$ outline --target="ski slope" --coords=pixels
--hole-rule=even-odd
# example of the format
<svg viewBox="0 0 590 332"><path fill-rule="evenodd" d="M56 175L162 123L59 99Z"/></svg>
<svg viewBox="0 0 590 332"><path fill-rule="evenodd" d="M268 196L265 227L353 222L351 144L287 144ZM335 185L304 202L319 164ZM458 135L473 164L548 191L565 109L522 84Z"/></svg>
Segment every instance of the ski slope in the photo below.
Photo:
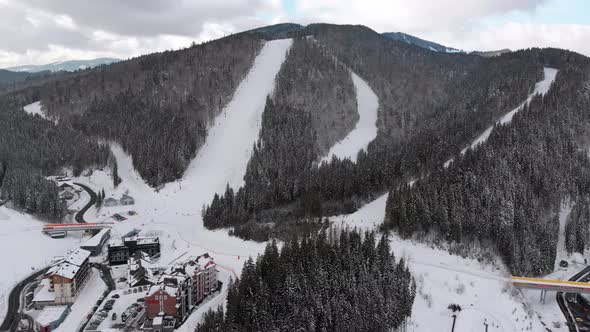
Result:
<svg viewBox="0 0 590 332"><path fill-rule="evenodd" d="M367 83L356 74L351 71L352 80L355 88L357 99L357 108L359 115L359 119L354 129L345 137L334 145L329 151L322 161L330 161L334 155L341 159L349 158L356 163L357 155L361 150L365 150L370 142L377 136L377 129L378 99Z"/></svg>
<svg viewBox="0 0 590 332"><path fill-rule="evenodd" d="M557 69L544 67L544 79L536 83L533 92L528 95L527 99L518 106L501 117L495 124L496 125L504 125L510 123L516 113L523 109L525 105L528 105L534 97L539 94L543 96L546 94L554 81L557 73ZM477 146L485 142L489 137L494 128L493 124L485 130L468 146L461 150L461 154L465 154L468 149L473 149ZM443 164L446 169L453 160L452 158Z"/></svg>
<svg viewBox="0 0 590 332"><path fill-rule="evenodd" d="M126 192L135 199L135 206L102 207L98 212L95 208L89 210L87 220L106 221L115 213L126 215L129 209L138 213L124 222L117 222L112 229L112 237L121 236L134 229L140 229L142 235L159 237L162 251L159 263L164 266L181 258L208 253L214 258L220 270L219 277L226 287L230 277L234 278L239 275L244 261L250 256L254 257L263 251L265 244L230 237L225 230L210 231L203 227L201 212L204 205L209 204L215 193L224 193L227 184L236 189L242 185L248 162L252 153L253 145L258 138L266 99L273 92L275 79L292 43L290 39L266 42L249 72L237 88L232 99L210 127L204 144L197 153L181 180L166 185L159 190L155 190L146 184L133 166L132 158L117 143L108 142L117 161L118 173L123 182L115 189L108 169L95 171L89 176L84 176L74 179L98 190L104 188L107 197L117 198ZM180 330L193 331L202 313L224 302L226 291L225 286L220 295L211 299L195 311L182 326Z"/></svg>

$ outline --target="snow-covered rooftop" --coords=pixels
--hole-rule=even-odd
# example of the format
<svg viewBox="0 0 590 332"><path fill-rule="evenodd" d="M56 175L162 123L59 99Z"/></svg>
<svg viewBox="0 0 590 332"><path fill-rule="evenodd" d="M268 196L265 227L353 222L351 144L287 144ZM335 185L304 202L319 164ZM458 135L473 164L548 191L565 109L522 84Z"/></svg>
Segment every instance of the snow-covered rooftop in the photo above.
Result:
<svg viewBox="0 0 590 332"><path fill-rule="evenodd" d="M86 250L78 248L73 250L68 253L64 260L60 261L55 265L51 267L46 275L58 275L70 279L74 277L84 262L90 256L90 252Z"/></svg>
<svg viewBox="0 0 590 332"><path fill-rule="evenodd" d="M110 233L110 229L108 228L103 228L94 236L85 242L82 246L87 247L95 247L101 244L103 237L107 235L106 234Z"/></svg>
<svg viewBox="0 0 590 332"><path fill-rule="evenodd" d="M74 249L73 251L69 252L65 259L66 262L79 266L82 265L85 260L89 258L91 254L90 251L78 248L79 249Z"/></svg>
<svg viewBox="0 0 590 332"><path fill-rule="evenodd" d="M66 306L48 306L43 309L35 319L40 325L45 326L49 325L54 322L60 319L65 312L69 308Z"/></svg>
<svg viewBox="0 0 590 332"><path fill-rule="evenodd" d="M50 291L50 284L48 279L42 279L37 287L38 290L33 299L33 302L45 302L54 301L55 297L55 293Z"/></svg>

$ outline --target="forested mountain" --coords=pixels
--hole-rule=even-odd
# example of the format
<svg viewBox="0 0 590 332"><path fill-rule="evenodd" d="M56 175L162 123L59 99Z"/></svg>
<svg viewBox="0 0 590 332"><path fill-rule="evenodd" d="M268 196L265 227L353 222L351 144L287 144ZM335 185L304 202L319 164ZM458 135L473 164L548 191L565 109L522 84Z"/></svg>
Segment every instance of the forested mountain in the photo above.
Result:
<svg viewBox="0 0 590 332"><path fill-rule="evenodd" d="M576 204L566 227L566 245L568 249L582 252L588 240L588 203L590 196L590 166L588 138L590 123L590 62L587 58L569 52L553 50L531 50L529 55L559 69L554 86L544 98L537 97L506 126L497 126L486 143L455 161L448 169L440 168L411 187L405 186L391 191L387 205L387 215L384 225L385 229L394 229L404 236L434 232L460 249L476 241L492 241L508 266L515 275L536 275L545 274L553 270L559 226L558 218L561 204L569 200Z"/></svg>
<svg viewBox="0 0 590 332"><path fill-rule="evenodd" d="M463 51L455 48L449 47L430 41L419 38L405 33L399 32L388 32L382 34L388 38L424 48L435 52L454 53L462 53Z"/></svg>
<svg viewBox="0 0 590 332"><path fill-rule="evenodd" d="M54 174L64 167L71 167L75 175L79 175L82 170L91 167L104 167L112 160L110 152L107 147L101 147L93 140L65 124L55 124L38 116L32 116L25 113L22 109L22 105L30 103L36 97L23 94L12 94L0 98L0 198L4 200L10 200L16 207L21 208L30 213L36 214L48 219L58 220L64 215L66 207L58 196L57 187L53 182L46 180L45 176Z"/></svg>
<svg viewBox="0 0 590 332"><path fill-rule="evenodd" d="M264 238L273 232L265 226L256 231L243 229L245 223L250 228L255 227L254 222L265 223L279 219L283 221L351 212L376 195L407 180L429 172L458 151L502 114L520 103L532 89L536 81L542 79L542 65L525 53L515 53L489 59L470 55L436 53L408 44L388 39L366 27L356 26L311 25L294 34L318 45L340 63L364 78L379 97L378 130L377 137L353 164L350 160L334 160L318 167L313 158L315 146L308 143L321 131L309 132L305 117L296 117L275 103L268 105L265 113L287 112L293 121L282 121L280 132L284 137L273 144L260 144L270 140L261 139L249 166L243 190L226 194L213 200L210 210L204 212L204 220L208 227L237 225L237 235L256 234L257 238ZM297 72L282 70L275 95L290 87L299 76ZM262 134L272 132L276 122L263 122ZM330 89L347 82L339 80L330 85L319 85L316 89ZM290 107L299 108L293 100L289 99L283 101ZM312 95L303 93L298 98L312 100ZM313 65L308 61L300 64L299 68ZM305 158L298 151L306 151Z"/></svg>
<svg viewBox="0 0 590 332"><path fill-rule="evenodd" d="M391 331L401 326L406 318L410 316L416 290L414 281L403 259L396 261L392 253L386 235L377 242L373 233L363 234L345 231L328 237L325 231L314 237L306 237L299 241L295 240L287 243L279 250L275 242L268 244L264 253L255 262L250 258L245 264L240 278L228 286L227 304L225 313L220 306L216 312L210 311L195 330L199 332L222 331Z"/></svg>
<svg viewBox="0 0 590 332"><path fill-rule="evenodd" d="M88 71L59 80L49 82L41 87L41 99L49 114L72 123L73 127L87 134L117 141L133 156L134 165L145 180L154 187L180 178L189 163L204 140L208 124L222 109L229 100L241 79L245 76L262 44L257 35L241 34L175 51L152 54Z"/></svg>

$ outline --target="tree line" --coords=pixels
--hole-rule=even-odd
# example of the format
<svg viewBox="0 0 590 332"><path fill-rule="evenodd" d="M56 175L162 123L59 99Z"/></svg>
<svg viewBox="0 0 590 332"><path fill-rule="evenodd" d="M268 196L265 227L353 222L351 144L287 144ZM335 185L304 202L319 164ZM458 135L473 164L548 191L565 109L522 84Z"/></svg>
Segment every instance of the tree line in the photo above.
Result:
<svg viewBox="0 0 590 332"><path fill-rule="evenodd" d="M55 174L65 168L70 168L75 176L79 176L83 169L94 167L105 167L112 157L107 147L101 146L91 139L64 123L56 123L44 119L37 115L29 115L23 111L22 106L31 102L30 96L20 93L13 93L0 97L0 199L11 201L14 206L47 219L58 220L62 218L67 210L65 204L59 197L57 187L54 182L47 180L46 176Z"/></svg>
<svg viewBox="0 0 590 332"><path fill-rule="evenodd" d="M268 244L263 254L255 260L251 258L245 262L240 279L229 282L226 311L220 307L205 314L195 331L200 332L219 331L390 331L400 327L410 315L417 288L403 258L396 260L392 252L386 235L377 239L374 233L361 234L356 231L323 231L316 235L285 243L280 250L274 241Z"/></svg>
<svg viewBox="0 0 590 332"><path fill-rule="evenodd" d="M448 169L440 168L414 185L391 190L387 204L387 214L384 229L393 229L406 237L434 232L442 239L460 247L470 243L491 241L514 275L541 275L553 271L559 228L559 212L564 201L573 201L575 205L566 228L566 247L571 251L582 251L588 242L588 200L590 196L590 163L587 140L590 121L590 92L587 85L590 62L586 60L584 65L573 66L565 60L571 55L563 52L560 70L553 86L545 97L536 96L530 104L517 114L509 125L495 127L487 142L455 160Z"/></svg>

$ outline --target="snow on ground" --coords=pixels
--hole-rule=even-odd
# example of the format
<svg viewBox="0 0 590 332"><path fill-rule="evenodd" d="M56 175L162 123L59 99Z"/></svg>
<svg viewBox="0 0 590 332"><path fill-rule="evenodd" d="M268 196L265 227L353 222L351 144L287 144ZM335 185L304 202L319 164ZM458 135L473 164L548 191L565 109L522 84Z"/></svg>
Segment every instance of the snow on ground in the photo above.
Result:
<svg viewBox="0 0 590 332"><path fill-rule="evenodd" d="M71 311L64 321L56 330L58 332L66 332L77 331L84 317L88 315L102 294L107 288L96 269L92 269L87 282L80 291L76 301L71 307Z"/></svg>
<svg viewBox="0 0 590 332"><path fill-rule="evenodd" d="M42 106L40 101L38 101L31 104L29 104L23 107L24 111L29 114L34 115L38 115L44 118L46 118L45 114L42 110Z"/></svg>
<svg viewBox="0 0 590 332"><path fill-rule="evenodd" d="M353 83L355 87L357 99L357 108L359 115L359 120L353 130L343 139L334 145L323 159L323 161L330 161L334 155L340 159L349 158L355 163L358 152L367 148L368 144L377 136L377 116L379 103L378 98L366 82L354 73L351 72Z"/></svg>
<svg viewBox="0 0 590 332"><path fill-rule="evenodd" d="M535 96L539 94L544 96L548 91L555 78L557 73L557 69L544 67L544 78L535 84L535 87L532 93L528 95L527 99L518 106L500 118L496 123L496 125L504 125L510 123L515 114L524 108L524 106L529 104L533 98ZM472 149L486 141L493 130L494 126L490 126L483 132L467 147L461 150L461 154L465 154L468 149ZM453 157L443 164L446 169L453 160Z"/></svg>
<svg viewBox="0 0 590 332"><path fill-rule="evenodd" d="M128 218L125 222L116 222L112 230L111 238L119 237L134 229L140 229L143 236L159 236L162 253L157 264L165 266L177 260L208 252L215 260L220 270L220 279L225 283L221 295L213 298L188 319L186 326L195 327L203 312L224 302L227 282L240 273L244 261L250 256L255 256L263 251L265 244L242 240L228 235L226 230L209 231L203 227L201 215L202 207L209 203L215 193L223 193L227 184L237 189L242 184L247 164L252 152L253 145L258 137L266 98L273 91L275 78L291 45L293 40L277 40L267 42L257 57L251 70L238 87L232 100L215 120L208 133L205 143L189 166L182 179L166 185L158 191L148 186L134 168L131 157L116 143L109 143L118 165L118 174L123 181L116 189L113 185L109 170L95 171L90 175L78 177L74 181L86 184L96 191L104 188L106 196L118 198L125 191L135 199L135 205L125 206L103 207L99 210L93 208L88 211L87 220L114 221L109 217L116 212ZM136 211L138 215L128 216L128 210Z"/></svg>
<svg viewBox="0 0 590 332"><path fill-rule="evenodd" d="M417 294L408 326L408 331L417 331L424 332L450 330L452 323L452 313L447 307L451 303L459 304L463 310L458 314L455 331L459 332L484 330L483 323L488 322L488 331L541 331L546 330L536 311L531 309L529 295L535 295L537 303L540 295L538 291L524 294L512 287L509 282L509 274L501 262L489 263L482 263L474 259L449 254L447 251L427 244L401 238L396 235L391 235L391 244L393 252L397 258L403 257L408 264L417 284ZM352 214L330 218L338 225L358 228L364 230L375 229L385 218L386 193ZM548 319L542 319L549 327L554 321L562 322L563 318L555 303L555 293L548 295L546 305L538 304L535 309L546 309L546 313L554 312L554 316L547 315Z"/></svg>
<svg viewBox="0 0 590 332"><path fill-rule="evenodd" d="M38 269L47 266L55 256L61 256L68 250L78 246L82 239L81 235L72 235L62 239L53 239L41 232L44 223L29 215L1 206L0 211L0 252L2 252L2 272L0 276L0 318L4 318L9 293L14 285L32 273L33 269Z"/></svg>

